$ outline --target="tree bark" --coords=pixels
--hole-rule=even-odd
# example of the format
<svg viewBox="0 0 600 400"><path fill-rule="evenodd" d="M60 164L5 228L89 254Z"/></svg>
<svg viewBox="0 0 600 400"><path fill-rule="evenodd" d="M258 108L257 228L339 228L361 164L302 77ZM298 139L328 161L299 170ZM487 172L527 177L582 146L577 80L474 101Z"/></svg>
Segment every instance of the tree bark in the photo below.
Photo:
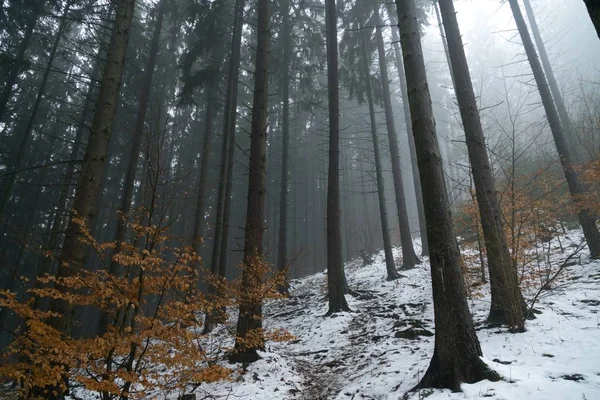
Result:
<svg viewBox="0 0 600 400"><path fill-rule="evenodd" d="M287 228L288 217L287 219L289 175L290 120L289 122L290 106L289 90L290 82L289 72L292 47L290 33L290 19L289 14L290 4L290 0L284 0L282 8L283 16L283 58L281 67L282 73L281 85L283 98L282 121L282 157L279 216L279 232L278 249L277 268L281 274L288 266L287 255L288 251ZM283 293L287 293L289 289L289 285L287 281L280 285L279 291Z"/></svg>
<svg viewBox="0 0 600 400"><path fill-rule="evenodd" d="M376 37L378 52L384 105L386 124L390 148L391 159L395 193L399 224L403 257L403 264L401 269L410 269L421 262L416 255L413 244L405 197L402 174L400 164L400 157L398 145L397 133L395 129L394 117L392 109L386 58L379 12L379 3L375 3L374 11L376 30Z"/></svg>
<svg viewBox="0 0 600 400"><path fill-rule="evenodd" d="M367 50L366 35L363 31L361 44L362 50L362 60L363 64L367 98L369 109L371 133L373 143L376 173L376 177L380 216L386 265L387 279L391 281L400 277L396 270L390 237L385 196L385 187L378 135L376 123L375 110L371 84L371 77ZM372 233L369 230L368 234Z"/></svg>
<svg viewBox="0 0 600 400"><path fill-rule="evenodd" d="M135 0L119 0L117 4L115 23L112 34L107 61L96 105L96 109L90 132L81 174L75 192L74 207L69 220L57 274L58 278L71 276L74 270L83 268L86 246L80 239L80 229L79 222L85 223L86 228L92 226L103 172L103 168L106 157L120 91L127 47L131 30ZM51 310L62 315L52 320L54 327L67 335L71 334L73 319L74 306L64 301L56 300L51 303ZM59 287L60 291L68 289Z"/></svg>
<svg viewBox="0 0 600 400"><path fill-rule="evenodd" d="M429 243L435 320L435 347L430 366L417 387L433 387L460 390L460 382L472 383L483 379L498 378L495 374L491 373L481 359L482 351L474 329L473 322L468 306L460 262L460 256L456 239L436 132L420 38L419 24L416 17L416 8L413 0L396 0L408 94L420 176L423 184L423 198Z"/></svg>
<svg viewBox="0 0 600 400"><path fill-rule="evenodd" d="M530 64L554 140L563 171L571 194L575 203L579 209L578 218L588 245L591 258L600 258L600 236L593 211L586 209L584 204L579 201L579 197L586 193L578 178L559 117L549 87L522 14L517 0L508 0Z"/></svg>
<svg viewBox="0 0 600 400"><path fill-rule="evenodd" d="M600 0L584 0L589 13L591 19L594 25L599 38L600 38Z"/></svg>
<svg viewBox="0 0 600 400"><path fill-rule="evenodd" d="M344 295L345 283L342 259L342 241L340 223L341 212L340 207L340 184L339 180L340 144L339 99L337 31L336 4L335 0L326 0L326 37L327 59L328 106L329 116L329 144L328 177L326 210L327 228L326 242L329 309L327 315L350 310Z"/></svg>
<svg viewBox="0 0 600 400"><path fill-rule="evenodd" d="M394 53L399 79L400 87L402 94L402 99L404 116L411 160L411 165L419 222L422 250L421 256L429 256L429 247L426 232L426 226L423 205L421 181L419 175L414 138L412 131L412 124L410 114L410 109L408 101L408 96L406 88L406 81L403 63L399 45L399 38L396 30L392 25L392 38ZM391 18L393 11L393 5L391 2L388 7L388 12Z"/></svg>
<svg viewBox="0 0 600 400"><path fill-rule="evenodd" d="M524 332L524 318L522 306L522 296L518 282L517 270L513 268L507 241L503 228L502 217L486 146L477 103L454 7L452 0L438 0L445 29L456 94L463 124L470 163L471 167L487 253L492 302L488 321L494 323L507 324L512 331Z"/></svg>
<svg viewBox="0 0 600 400"><path fill-rule="evenodd" d="M122 194L119 207L117 225L115 235L113 241L116 245L113 256L121 252L126 236L134 189L135 180L143 135L145 127L147 110L149 105L157 57L159 51L160 39L164 18L166 4L166 0L161 0L157 6L158 13L152 37L143 83L132 140L124 182ZM102 335L110 323L108 314L102 314L98 327L98 334ZM108 272L111 274L120 274L120 268L116 260L113 258L110 263Z"/></svg>
<svg viewBox="0 0 600 400"><path fill-rule="evenodd" d="M252 123L249 170L249 183L244 244L244 255L239 313L234 357L236 361L251 362L256 361L259 357L257 351L264 349L264 338L262 330L262 299L258 298L256 293L262 284L262 263L265 262L263 252L263 242L265 211L266 183L266 154L267 132L268 96L270 31L269 0L258 0L258 29L256 53L255 80L252 115Z"/></svg>

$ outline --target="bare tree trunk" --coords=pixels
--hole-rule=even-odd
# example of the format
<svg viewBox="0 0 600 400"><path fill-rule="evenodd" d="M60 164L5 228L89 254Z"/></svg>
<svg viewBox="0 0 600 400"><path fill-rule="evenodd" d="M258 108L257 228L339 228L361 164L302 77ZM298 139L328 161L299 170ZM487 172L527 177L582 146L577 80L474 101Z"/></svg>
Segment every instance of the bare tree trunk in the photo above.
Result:
<svg viewBox="0 0 600 400"><path fill-rule="evenodd" d="M345 289L345 283L342 259L342 241L340 225L340 184L339 180L340 166L340 148L339 99L338 64L336 0L326 0L326 31L328 96L329 102L328 106L329 114L329 159L326 215L327 223L327 268L329 309L327 315L350 310L344 295Z"/></svg>
<svg viewBox="0 0 600 400"><path fill-rule="evenodd" d="M363 32L361 45L362 49L362 57L366 87L366 91L369 109L371 132L373 144L375 161L378 198L383 240L387 274L387 279L392 281L400 277L396 270L390 237L385 196L385 186L379 145L379 141L376 123L375 110L371 84L371 76L369 66L365 31ZM368 234L372 233L369 230Z"/></svg>
<svg viewBox="0 0 600 400"><path fill-rule="evenodd" d="M379 3L375 3L374 11L376 30L376 36L379 60L386 123L389 141L395 192L403 257L403 264L401 269L410 269L420 262L415 252L411 234L410 223L406 206L405 194L400 163L400 157L398 145L397 133L395 129L394 117L392 109L386 58L379 12Z"/></svg>
<svg viewBox="0 0 600 400"><path fill-rule="evenodd" d="M517 0L509 0L513 15L535 79L546 114L560 160L570 192L579 210L577 215L590 251L591 258L600 258L600 233L596 224L596 219L591 210L584 208L585 205L578 200L579 196L586 193L578 178L564 134L560 120L550 91L543 71Z"/></svg>
<svg viewBox="0 0 600 400"><path fill-rule="evenodd" d="M25 151L26 147L33 132L34 125L36 121L38 112L43 99L48 81L61 39L69 21L66 17L70 11L71 1L66 3L63 13L63 18L61 21L52 46L47 64L43 74L27 124L21 138L20 144L14 161L11 166L4 189L2 199L0 199L0 218L11 196L13 187L16 181Z"/></svg>
<svg viewBox="0 0 600 400"><path fill-rule="evenodd" d="M416 15L416 8L413 0L396 0L398 17L411 114L420 175L423 186L423 198L429 243L435 319L435 347L430 366L417 387L427 387L448 388L459 391L461 382L473 383L483 379L499 379L487 367L480 358L482 353L468 306L458 250L437 137L421 44L419 25Z"/></svg>
<svg viewBox="0 0 600 400"><path fill-rule="evenodd" d="M524 332L524 318L522 306L522 296L518 282L517 270L513 268L507 241L503 228L502 217L486 146L477 103L454 7L452 0L439 0L446 35L456 94L462 119L479 210L487 253L492 299L491 308L488 321L494 323L507 324L512 331Z"/></svg>
<svg viewBox="0 0 600 400"><path fill-rule="evenodd" d="M525 8L533 35L538 49L540 58L549 86L555 104L561 121L563 130L566 135L567 143L572 151L575 147L572 142L574 138L573 126L568 112L565 105L554 74L553 69L547 54L544 42L541 36L534 13L529 0L523 0ZM574 157L577 159L577 154L573 152Z"/></svg>
<svg viewBox="0 0 600 400"><path fill-rule="evenodd" d="M143 135L145 127L147 110L149 105L151 92L157 57L159 49L161 33L164 19L166 0L161 0L157 6L158 14L156 20L143 82L142 90L139 103L127 168L125 176L122 195L119 206L117 227L113 241L116 245L113 255L120 253L126 236L133 195L135 180ZM98 326L98 334L102 335L110 323L108 314L102 314ZM109 264L109 274L119 274L119 265L114 257Z"/></svg>
<svg viewBox="0 0 600 400"><path fill-rule="evenodd" d="M127 47L131 31L135 0L118 0L115 21L108 53L107 63L104 72L91 129L82 170L75 193L74 206L68 225L58 270L57 277L69 277L73 271L83 267L86 249L86 245L81 240L79 221L89 227L94 223L96 204L98 199L104 164L106 157L120 91ZM62 316L53 320L53 326L68 335L72 332L74 306L64 301L56 300L51 303L51 310ZM59 287L60 291L68 289Z"/></svg>
<svg viewBox="0 0 600 400"><path fill-rule="evenodd" d="M256 53L255 80L252 114L252 124L249 169L249 183L244 245L244 268L242 272L242 282L239 315L237 325L237 334L235 348L236 352L233 357L236 361L251 362L256 361L259 357L256 351L264 349L264 339L262 331L262 299L257 299L255 293L262 283L263 242L265 211L266 183L266 154L267 132L268 96L270 29L269 0L258 0L258 29Z"/></svg>
<svg viewBox="0 0 600 400"><path fill-rule="evenodd" d="M199 181L198 184L197 199L194 223L193 232L193 241L195 245L196 251L199 254L204 232L204 228L206 208L206 194L209 165L212 149L213 135L213 124L215 109L216 83L212 81L208 83L206 95L206 104L204 133L201 160Z"/></svg>
<svg viewBox="0 0 600 400"><path fill-rule="evenodd" d="M282 156L279 217L279 231L277 269L281 272L288 268L287 256L288 250L287 229L288 215L287 217L288 201L289 171L290 124L289 118L290 110L289 111L290 104L289 93L290 79L289 72L292 46L290 32L290 19L289 14L290 4L289 0L285 0L282 7L283 17L283 41L284 45L283 54L283 58L281 66L282 74L281 85L283 93L282 128ZM289 285L286 278L286 283L280 285L279 290L283 293L287 293L289 289Z"/></svg>
<svg viewBox="0 0 600 400"><path fill-rule="evenodd" d="M596 30L599 37L600 39L600 0L584 0L584 4L585 3L589 13L591 19L594 25Z"/></svg>
<svg viewBox="0 0 600 400"><path fill-rule="evenodd" d="M422 248L422 256L429 256L429 247L427 239L425 219L423 205L421 181L419 175L414 138L412 130L412 126L408 96L406 88L406 81L403 62L399 46L399 38L396 30L392 25L392 38L394 53L399 79L400 87L402 94L402 98L404 117L405 121L411 160L411 167L417 207ZM388 7L388 12L391 18L393 12L393 5L391 2Z"/></svg>
<svg viewBox="0 0 600 400"><path fill-rule="evenodd" d="M30 17L27 22L27 27L24 35L17 52L17 56L14 64L11 68L2 91L0 94L0 122L2 122L9 102L12 95L14 86L17 82L21 68L25 62L25 57L33 36L35 26L44 7L46 2L44 0L41 0L33 2L34 6Z"/></svg>
<svg viewBox="0 0 600 400"><path fill-rule="evenodd" d="M222 250L224 246L226 256L227 238L224 239L224 231L228 233L228 220L229 208L226 203L231 187L228 183L232 175L229 171L233 164L236 116L238 80L240 61L240 54L245 0L235 0L234 23L230 61L228 72L227 90L225 101L223 137L217 197L215 231L213 240L211 264L211 274L225 277L226 260L221 261ZM208 334L214 327L215 323L214 316L207 314L205 318L204 332ZM208 291L215 291L212 287ZM227 215L227 219L223 218Z"/></svg>

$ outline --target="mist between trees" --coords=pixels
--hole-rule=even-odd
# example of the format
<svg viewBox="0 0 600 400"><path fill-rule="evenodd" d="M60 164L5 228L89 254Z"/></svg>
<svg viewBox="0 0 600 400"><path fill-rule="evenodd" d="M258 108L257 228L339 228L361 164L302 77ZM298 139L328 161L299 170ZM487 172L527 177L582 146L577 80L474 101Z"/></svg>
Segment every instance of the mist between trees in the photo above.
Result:
<svg viewBox="0 0 600 400"><path fill-rule="evenodd" d="M24 398L62 398L76 386L100 393L103 399L144 397L141 387L169 386L147 371L153 361L195 373L179 376L174 387L226 378L229 370L192 345L225 320L228 310L239 309L230 360L241 364L256 361L267 340L290 340L294 334L262 328L262 300L289 295L290 281L327 269L329 314L351 311L346 298L357 293L345 280L344 263L384 249L388 280L402 279L402 271L430 262L437 337L430 367L418 386L460 389L460 383L499 378L484 363L467 304L461 248L476 247L480 282L490 282L492 298L488 322L522 333L531 310L521 294L528 247L557 226L582 228L592 258L600 257L598 162L600 146L600 7L596 1L544 2L537 0L480 1L424 0L369 1L263 0L4 0L0 5L0 301L0 337L3 380ZM191 360L169 359L168 346L180 353L192 352ZM401 246L401 258L395 260L391 248Z"/></svg>

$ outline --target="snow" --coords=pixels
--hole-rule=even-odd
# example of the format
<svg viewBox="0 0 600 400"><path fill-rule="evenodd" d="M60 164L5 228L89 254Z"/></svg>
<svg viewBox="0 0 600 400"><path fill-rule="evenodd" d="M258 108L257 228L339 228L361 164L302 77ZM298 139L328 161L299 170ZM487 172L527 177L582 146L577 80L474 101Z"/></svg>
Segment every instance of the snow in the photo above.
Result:
<svg viewBox="0 0 600 400"><path fill-rule="evenodd" d="M416 384L428 366L433 349L434 337L421 336L413 340L395 337L396 333L415 325L434 333L429 267L426 259L415 269L402 272L404 278L387 283L383 253L378 253L370 266L362 267L359 261L348 263L346 273L350 287L358 292L358 297L347 296L352 312L326 317L327 307L325 288L326 276L322 273L292 282L291 298L267 302L265 306L265 326L283 328L296 336L297 340L286 343L269 343L261 359L231 381L201 385L199 391L220 398L259 399L400 399ZM503 381L462 384L462 392L453 393L447 390L425 390L407 395L406 399L480 399L486 397L505 400L600 399L600 301L600 262L587 260L585 250L576 258L577 264L566 268L549 291L543 291L535 307L543 312L534 320L527 322L527 333L512 334L501 328L487 327L484 323L489 302L489 287L483 286L484 297L469 300L485 361L503 377ZM561 253L556 239L550 243L550 264L555 271L581 240L580 232L572 231L560 238L566 252ZM218 336L233 328L234 321L222 328L213 333ZM539 287L532 287L524 293L529 301Z"/></svg>

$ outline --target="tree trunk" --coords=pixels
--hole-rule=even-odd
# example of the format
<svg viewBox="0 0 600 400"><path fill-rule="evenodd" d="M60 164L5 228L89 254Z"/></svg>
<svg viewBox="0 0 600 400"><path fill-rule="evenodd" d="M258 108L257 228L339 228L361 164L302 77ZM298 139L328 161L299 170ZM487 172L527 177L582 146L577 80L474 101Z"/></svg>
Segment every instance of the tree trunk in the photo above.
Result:
<svg viewBox="0 0 600 400"><path fill-rule="evenodd" d="M206 208L206 192L210 159L212 150L213 134L213 124L215 109L216 83L212 81L208 83L206 95L206 104L204 133L201 160L199 181L198 184L197 199L193 231L193 240L196 251L199 255L204 232L204 228Z"/></svg>
<svg viewBox="0 0 600 400"><path fill-rule="evenodd" d="M18 79L21 68L25 62L25 57L33 36L34 30L40 15L45 5L45 1L41 0L33 2L34 8L27 22L27 27L22 41L19 46L15 63L10 70L3 89L0 95L0 122L4 122L4 116L9 102L12 95L13 89Z"/></svg>
<svg viewBox="0 0 600 400"><path fill-rule="evenodd" d="M43 99L48 81L61 39L69 21L66 17L70 11L71 1L66 3L63 13L63 18L61 21L52 46L47 64L38 89L26 127L22 135L19 147L17 151L16 158L11 166L4 189L2 199L0 199L0 218L3 214L3 212L10 198L11 193L19 172L26 147L33 132L34 125L36 121L38 112Z"/></svg>
<svg viewBox="0 0 600 400"><path fill-rule="evenodd" d="M327 227L327 268L329 309L327 315L350 310L344 295L345 283L342 259L342 241L340 223L341 212L340 207L340 185L339 180L340 144L339 101L338 65L337 33L336 0L326 0L326 32L327 66L329 125L329 157L326 211Z"/></svg>
<svg viewBox="0 0 600 400"><path fill-rule="evenodd" d="M96 203L98 199L104 164L106 157L119 96L121 85L127 47L130 36L135 0L119 0L117 4L115 23L112 34L107 61L96 105L96 109L90 132L88 143L80 177L75 192L74 207L69 220L58 270L57 277L69 277L73 271L83 267L86 245L80 239L80 222L89 227L94 223ZM67 335L71 333L74 307L65 301L56 300L51 303L51 310L58 313L62 316L53 320L53 326ZM68 290L59 286L58 290Z"/></svg>
<svg viewBox="0 0 600 400"><path fill-rule="evenodd" d="M150 47L137 114L123 187L123 192L120 201L116 231L113 241L116 245L113 255L120 253L126 237L129 218L134 189L135 180L143 135L145 127L147 110L149 105L156 62L159 49L161 32L164 19L166 0L161 0L157 6L158 13ZM104 334L110 322L108 314L102 314L98 327L98 335ZM120 268L114 256L109 265L109 274L120 274Z"/></svg>
<svg viewBox="0 0 600 400"><path fill-rule="evenodd" d="M600 0L584 0L589 13L591 19L594 25L599 38L600 38Z"/></svg>
<svg viewBox="0 0 600 400"><path fill-rule="evenodd" d="M585 192L583 187L579 181L564 134L556 108L543 71L517 0L508 0L521 38L536 82L561 163L569 189L575 203L579 207L578 215L579 221L589 248L591 258L600 258L600 233L597 227L595 218L591 210L584 208L584 205L577 199Z"/></svg>
<svg viewBox="0 0 600 400"><path fill-rule="evenodd" d="M490 279L492 303L488 321L494 323L507 324L512 331L524 332L524 318L522 306L522 296L518 282L517 270L513 268L506 237L503 228L502 217L486 146L477 103L454 7L452 0L438 0L445 30L455 86L454 86L462 119L479 210L487 254Z"/></svg>
<svg viewBox="0 0 600 400"><path fill-rule="evenodd" d="M399 42L398 34L392 26L392 39L397 68L399 76L399 81L402 94L402 101L410 154L413 179L419 221L419 225L422 248L422 256L429 256L429 247L427 239L425 219L423 205L421 181L419 175L414 138L412 131L412 125L410 113L404 68L398 42ZM392 7L391 2L389 7Z"/></svg>
<svg viewBox="0 0 600 400"><path fill-rule="evenodd" d="M289 12L290 4L289 0L284 0L282 8L283 18L283 35L282 40L284 44L282 65L281 66L282 74L281 85L283 93L282 128L282 157L279 218L279 231L277 269L282 273L288 266L287 255L288 251L287 228L288 189L289 183L289 158L290 136L289 108L290 106L289 91L290 81L289 72L292 47L290 33L290 21ZM287 293L289 289L289 285L287 279L279 288L280 292Z"/></svg>
<svg viewBox="0 0 600 400"><path fill-rule="evenodd" d="M382 164L379 146L379 140L377 131L374 102L371 85L371 77L367 51L366 36L363 31L361 44L362 50L362 58L365 77L366 91L369 109L371 132L373 143L376 172L377 189L384 248L387 276L387 280L393 280L400 277L396 270L392 249L389 230L387 214L387 209L385 197L385 187ZM368 234L372 233L369 230Z"/></svg>
<svg viewBox="0 0 600 400"><path fill-rule="evenodd" d="M416 8L413 0L396 0L408 94L420 176L423 184L423 198L429 243L435 320L435 347L430 366L417 387L449 388L453 390L460 390L460 382L472 383L483 379L498 378L487 367L480 358L482 354L466 299L466 292L460 264L460 256L456 239L436 132L420 38L419 24L416 17Z"/></svg>
<svg viewBox="0 0 600 400"><path fill-rule="evenodd" d="M262 263L264 262L263 245L266 187L266 155L267 133L269 61L270 29L269 0L258 0L258 29L256 53L255 80L253 103L249 169L249 182L244 245L244 255L240 304L235 347L236 352L233 357L236 361L251 362L256 361L259 357L256 351L264 349L264 339L262 331L262 299L258 298L256 293L262 284Z"/></svg>
<svg viewBox="0 0 600 400"><path fill-rule="evenodd" d="M538 49L540 58L549 86L555 104L562 124L562 127L566 135L567 143L572 151L575 147L572 142L574 138L574 133L573 126L565 105L554 74L553 69L547 54L544 42L541 36L534 13L529 0L523 0L525 8L533 35ZM575 159L577 159L577 154L573 152Z"/></svg>
<svg viewBox="0 0 600 400"><path fill-rule="evenodd" d="M396 200L403 257L403 264L401 269L410 269L420 262L415 252L411 235L410 223L406 206L405 194L400 163L400 157L398 145L397 133L395 129L394 118L392 107L387 68L387 63L382 32L381 23L379 15L379 4L374 2L375 6L374 10L376 30L376 36L379 60L385 115L389 141L392 166L392 170Z"/></svg>

